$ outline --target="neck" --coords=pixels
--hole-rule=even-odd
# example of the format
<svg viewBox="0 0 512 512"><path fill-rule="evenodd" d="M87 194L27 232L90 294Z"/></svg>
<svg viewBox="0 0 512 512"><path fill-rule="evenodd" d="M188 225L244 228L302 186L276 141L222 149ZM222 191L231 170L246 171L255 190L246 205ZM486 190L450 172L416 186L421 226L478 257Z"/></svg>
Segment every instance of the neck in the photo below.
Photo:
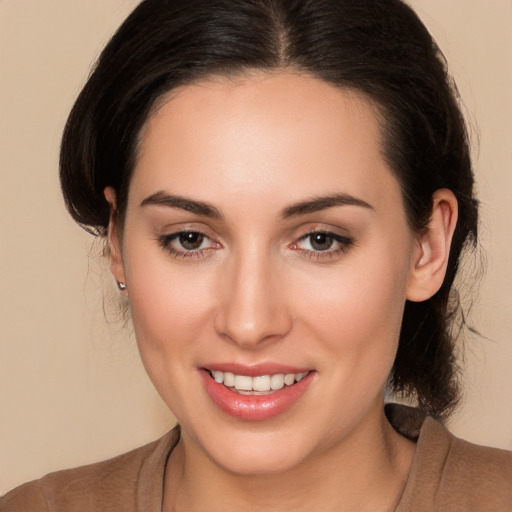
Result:
<svg viewBox="0 0 512 512"><path fill-rule="evenodd" d="M273 511L292 510L297 511L328 510L388 511L394 510L404 489L415 449L414 443L397 434L382 414L372 429L359 430L339 443L304 461L298 466L280 474L254 475L241 475L230 472L219 466L202 452L185 433L180 442L171 455L166 474L163 512L187 510L236 511Z"/></svg>

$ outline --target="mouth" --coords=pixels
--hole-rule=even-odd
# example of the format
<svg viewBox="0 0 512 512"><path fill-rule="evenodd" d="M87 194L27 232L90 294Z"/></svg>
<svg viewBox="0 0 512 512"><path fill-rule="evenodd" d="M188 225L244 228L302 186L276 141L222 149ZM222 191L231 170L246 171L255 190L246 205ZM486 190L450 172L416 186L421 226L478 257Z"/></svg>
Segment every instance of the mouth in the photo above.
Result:
<svg viewBox="0 0 512 512"><path fill-rule="evenodd" d="M234 364L223 364L224 369L201 367L199 374L202 378L205 391L212 401L221 411L235 418L247 421L262 421L283 414L295 405L313 384L316 378L317 371L295 368L283 367L279 365L265 365L261 367L240 367Z"/></svg>
<svg viewBox="0 0 512 512"><path fill-rule="evenodd" d="M218 384L222 384L233 392L243 395L263 396L271 394L284 388L292 386L299 382L309 374L309 371L294 373L280 373L269 375L262 375L253 377L245 375L239 375L229 372L224 372L217 370L210 370L206 369L211 378L215 380Z"/></svg>

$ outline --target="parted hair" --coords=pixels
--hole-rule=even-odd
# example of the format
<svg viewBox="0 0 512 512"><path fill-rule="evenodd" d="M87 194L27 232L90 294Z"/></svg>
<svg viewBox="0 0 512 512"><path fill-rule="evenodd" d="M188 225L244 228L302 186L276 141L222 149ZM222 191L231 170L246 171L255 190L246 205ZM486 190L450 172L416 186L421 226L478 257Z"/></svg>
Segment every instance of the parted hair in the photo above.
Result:
<svg viewBox="0 0 512 512"><path fill-rule="evenodd" d="M355 90L369 98L379 110L383 155L400 184L407 217L412 230L419 233L426 228L431 214L433 193L440 188L450 189L457 197L459 213L444 283L433 297L423 302L406 302L397 354L389 384L394 392L413 398L428 413L443 419L453 410L459 398L458 371L455 355L457 329L452 326L460 306L454 283L464 249L477 245L477 208L467 129L461 110L457 90L447 70L446 61L432 37L412 9L402 0L146 0L139 4L114 35L101 54L68 119L63 136L60 159L61 186L68 210L77 223L95 235L105 237L109 219L109 207L103 195L104 188L111 185L117 192L119 219L123 218L131 176L136 159L139 135L157 101L174 88L214 76L235 76L255 70L268 71L290 70L316 77L342 89Z"/></svg>

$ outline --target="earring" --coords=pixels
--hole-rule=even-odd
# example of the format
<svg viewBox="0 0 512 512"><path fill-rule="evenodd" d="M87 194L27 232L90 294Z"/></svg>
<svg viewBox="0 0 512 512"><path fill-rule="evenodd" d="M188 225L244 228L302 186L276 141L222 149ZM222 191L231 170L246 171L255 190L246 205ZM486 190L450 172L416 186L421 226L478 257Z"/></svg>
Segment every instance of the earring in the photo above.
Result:
<svg viewBox="0 0 512 512"><path fill-rule="evenodd" d="M122 282L118 281L117 282L117 283L119 290L123 291L126 290L126 284Z"/></svg>

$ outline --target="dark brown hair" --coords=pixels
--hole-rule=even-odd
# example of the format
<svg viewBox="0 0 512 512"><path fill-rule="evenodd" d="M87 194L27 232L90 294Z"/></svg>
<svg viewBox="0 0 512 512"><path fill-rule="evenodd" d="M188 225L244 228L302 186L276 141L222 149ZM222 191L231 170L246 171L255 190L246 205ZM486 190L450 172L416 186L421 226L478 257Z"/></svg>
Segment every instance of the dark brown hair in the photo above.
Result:
<svg viewBox="0 0 512 512"><path fill-rule="evenodd" d="M417 398L420 407L429 413L442 417L449 413L458 400L457 369L451 332L453 317L459 305L452 287L463 249L469 243L477 243L477 204L473 194L473 179L466 126L460 111L456 90L448 74L444 58L427 30L409 6L399 0L144 0L131 14L106 46L70 114L62 141L60 174L63 193L69 212L78 223L93 234L105 236L110 211L103 195L104 187L113 186L118 196L118 214L123 215L136 153L137 138L156 100L175 87L216 75L235 75L251 70L291 69L312 75L338 87L357 90L373 100L381 112L385 157L401 186L409 223L416 232L426 228L431 212L433 192L441 188L452 189L459 203L459 217L452 245L446 278L440 290L429 300L418 303L407 302L392 377L393 391Z"/></svg>

